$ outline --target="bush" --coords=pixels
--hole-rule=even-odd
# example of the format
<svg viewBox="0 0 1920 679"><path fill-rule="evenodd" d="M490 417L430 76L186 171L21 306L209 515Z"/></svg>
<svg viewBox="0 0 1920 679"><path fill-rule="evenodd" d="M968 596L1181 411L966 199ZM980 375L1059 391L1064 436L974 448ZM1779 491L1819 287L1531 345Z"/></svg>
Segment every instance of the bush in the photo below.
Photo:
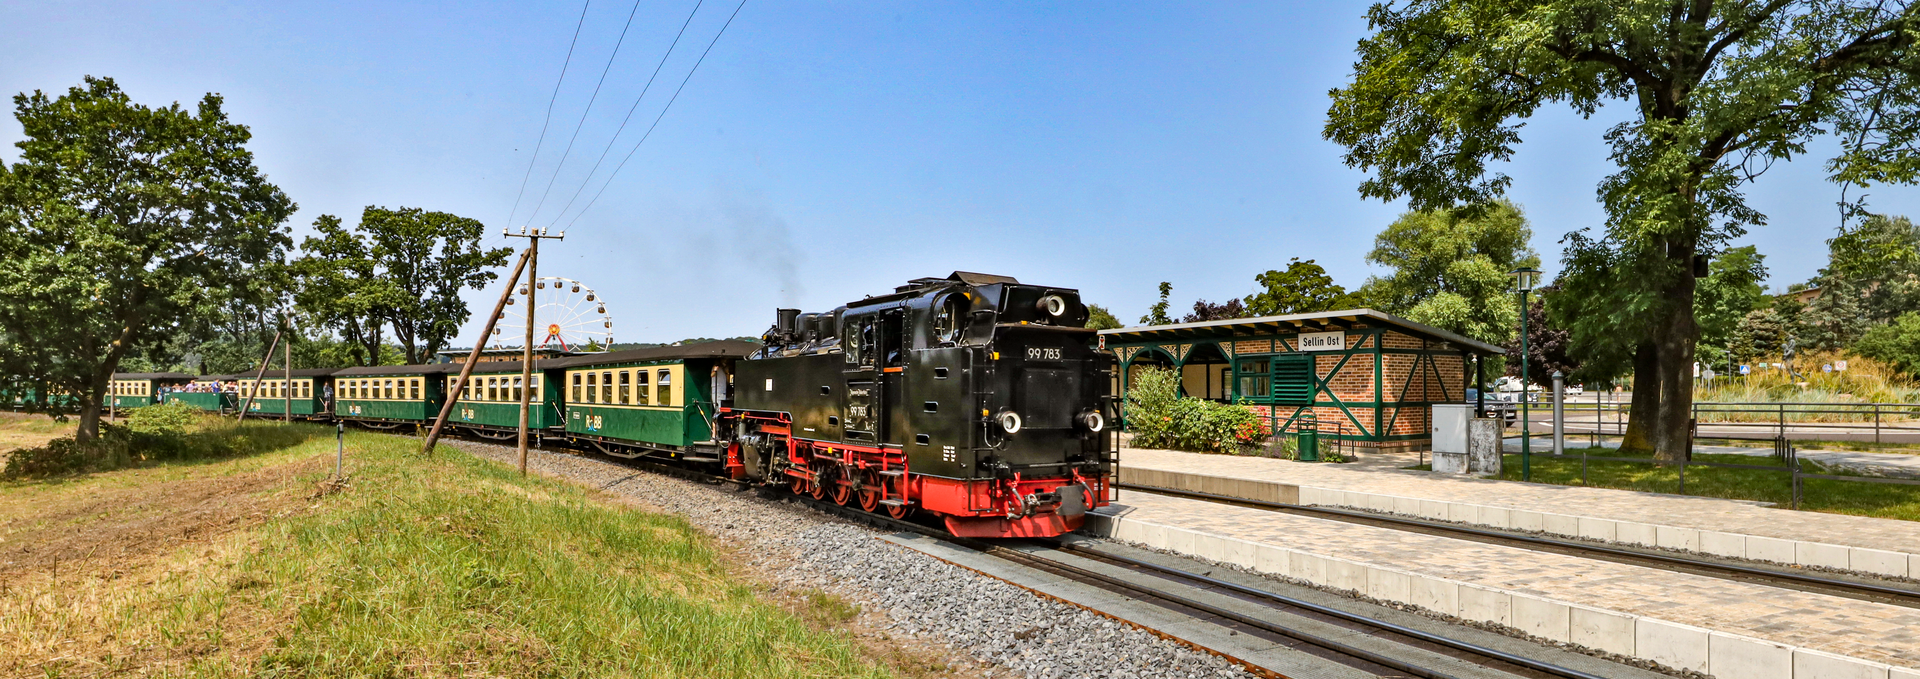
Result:
<svg viewBox="0 0 1920 679"><path fill-rule="evenodd" d="M17 449L8 453L5 468L0 470L0 477L9 480L46 477L119 468L131 465L135 458L131 443L132 435L126 428L102 422L99 436L91 441L82 443L71 437L55 439L40 447Z"/></svg>
<svg viewBox="0 0 1920 679"><path fill-rule="evenodd" d="M179 437L185 435L197 425L201 411L180 401L169 401L164 403L130 410L126 418L127 428L134 433L164 437Z"/></svg>
<svg viewBox="0 0 1920 679"><path fill-rule="evenodd" d="M1891 323L1869 329L1854 347L1859 353L1890 364L1910 378L1920 379L1920 312L1910 312L1900 316Z"/></svg>
<svg viewBox="0 0 1920 679"><path fill-rule="evenodd" d="M1125 412L1127 427L1134 434L1133 445L1141 447L1237 454L1259 447L1270 435L1268 423L1262 416L1243 406L1218 403L1210 400L1178 397L1178 374L1172 370L1142 367L1134 369L1135 380L1128 390Z"/></svg>
<svg viewBox="0 0 1920 679"><path fill-rule="evenodd" d="M102 421L99 438L83 444L72 437L57 439L42 447L10 451L0 478L11 480L105 471L147 462L232 458L295 445L314 437L319 430L303 427L284 427L276 423L238 424L171 403L130 410L125 426Z"/></svg>

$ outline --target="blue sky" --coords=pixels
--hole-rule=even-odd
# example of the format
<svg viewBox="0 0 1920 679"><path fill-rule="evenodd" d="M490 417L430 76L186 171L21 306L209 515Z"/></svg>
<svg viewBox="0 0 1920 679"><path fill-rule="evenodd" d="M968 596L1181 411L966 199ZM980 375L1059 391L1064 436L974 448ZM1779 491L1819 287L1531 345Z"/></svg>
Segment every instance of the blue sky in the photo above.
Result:
<svg viewBox="0 0 1920 679"><path fill-rule="evenodd" d="M694 3L599 0L591 6L517 225L525 222L631 11L632 26L548 200L531 224L568 226L567 240L543 246L541 273L589 281L608 301L622 342L758 334L784 304L819 311L915 278L964 268L1075 288L1132 322L1154 301L1157 281L1172 281L1176 307L1248 294L1255 275L1295 257L1316 259L1350 289L1374 272L1362 261L1374 237L1403 207L1359 198L1361 174L1342 165L1339 148L1320 139L1329 89L1343 84L1364 29L1364 3L1144 4L748 2L656 130L588 212L556 215L616 128ZM324 212L354 221L363 205L426 207L481 219L493 233L507 223L582 5L578 3L185 3L50 2L8 6L0 26L0 91L63 91L87 74L113 76L140 102L157 105L221 92L233 119L252 127L259 166L300 204L296 233ZM1556 109L1530 121L1512 173L1512 197L1526 208L1551 275L1564 232L1602 222L1593 189L1608 170L1600 133L1622 113L1617 105L1589 121ZM1817 142L1809 159L1775 165L1749 193L1772 223L1741 240L1766 254L1776 288L1809 277L1823 263L1838 191L1820 167L1833 145ZM738 1L711 0L702 6L607 163L625 155ZM1920 215L1920 191L1879 186L1868 192L1876 210ZM0 122L0 158L12 162L20 130L10 115Z"/></svg>

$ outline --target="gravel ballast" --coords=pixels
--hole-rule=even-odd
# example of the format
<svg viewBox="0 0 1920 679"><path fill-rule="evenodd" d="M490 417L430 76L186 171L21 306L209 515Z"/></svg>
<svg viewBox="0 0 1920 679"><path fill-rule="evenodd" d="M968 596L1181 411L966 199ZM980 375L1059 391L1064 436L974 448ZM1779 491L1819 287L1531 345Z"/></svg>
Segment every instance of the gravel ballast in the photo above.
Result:
<svg viewBox="0 0 1920 679"><path fill-rule="evenodd" d="M1026 590L875 538L884 533L794 504L638 470L611 461L568 453L530 450L528 469L587 485L687 519L692 525L737 549L752 570L786 594L825 591L880 615L877 625L891 632L946 646L979 664L980 675L1043 678L1089 677L1252 677L1240 666L1077 607L1043 598ZM514 448L467 441L447 442L488 460L514 463Z"/></svg>

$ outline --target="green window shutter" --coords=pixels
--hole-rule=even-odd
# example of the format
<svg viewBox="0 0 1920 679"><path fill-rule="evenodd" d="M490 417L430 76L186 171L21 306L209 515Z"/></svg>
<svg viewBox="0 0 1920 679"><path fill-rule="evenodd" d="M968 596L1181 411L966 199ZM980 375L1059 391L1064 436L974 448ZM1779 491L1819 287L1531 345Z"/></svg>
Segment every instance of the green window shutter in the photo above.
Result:
<svg viewBox="0 0 1920 679"><path fill-rule="evenodd" d="M1303 404L1311 402L1315 393L1312 357L1308 355L1293 354L1276 356L1272 360L1273 368L1272 395L1275 402Z"/></svg>

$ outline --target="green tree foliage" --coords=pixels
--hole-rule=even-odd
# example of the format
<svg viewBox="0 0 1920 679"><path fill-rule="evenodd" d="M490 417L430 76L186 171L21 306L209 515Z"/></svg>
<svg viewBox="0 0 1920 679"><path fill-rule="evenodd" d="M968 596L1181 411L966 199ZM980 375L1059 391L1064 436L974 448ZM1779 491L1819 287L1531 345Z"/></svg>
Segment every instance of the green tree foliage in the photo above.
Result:
<svg viewBox="0 0 1920 679"><path fill-rule="evenodd" d="M363 366L378 365L384 338L385 319L393 308L404 304L400 287L385 277L377 266L372 247L363 236L344 227L338 217L322 214L312 224L317 235L306 237L301 246L302 254L290 264L299 281L294 302L305 315L332 331L349 345L349 354L354 364Z"/></svg>
<svg viewBox="0 0 1920 679"><path fill-rule="evenodd" d="M1086 325L1087 328L1097 330L1116 329L1123 326L1109 310L1099 305L1089 305L1089 319Z"/></svg>
<svg viewBox="0 0 1920 679"><path fill-rule="evenodd" d="M1730 338L1729 349L1733 363L1749 363L1762 358L1779 355L1783 351L1787 335L1787 324L1775 308L1761 308L1747 312Z"/></svg>
<svg viewBox="0 0 1920 679"><path fill-rule="evenodd" d="M1144 325L1166 325L1174 323L1168 315L1170 301L1171 283L1163 281L1158 285L1159 299L1157 303L1150 307L1149 312L1140 319L1139 324Z"/></svg>
<svg viewBox="0 0 1920 679"><path fill-rule="evenodd" d="M1695 345L1700 331L1694 316L1694 256L1711 255L1765 217L1749 207L1739 189L1772 161L1803 153L1810 140L1831 132L1848 141L1828 165L1835 180L1856 184L1913 183L1920 172L1920 97L1912 79L1920 65L1912 55L1917 11L1911 3L1858 0L1783 0L1761 3L1655 0L1603 3L1557 0L1518 4L1476 0L1416 0L1402 4L1375 4L1368 14L1374 34L1361 42L1353 80L1334 92L1324 136L1347 148L1346 162L1371 174L1360 186L1361 195L1388 200L1406 198L1414 210L1489 204L1506 190L1511 179L1489 166L1511 159L1525 121L1544 106L1565 104L1585 116L1609 101L1628 101L1634 115L1605 134L1617 170L1598 187L1608 217L1603 235L1569 245L1568 262L1612 261L1611 269L1587 272L1567 289L1605 296L1576 305L1610 318L1575 324L1576 343L1608 324L1634 338L1605 349L1602 363L1632 358L1636 397L1632 416L1665 460L1686 454ZM1574 249L1607 251L1599 259Z"/></svg>
<svg viewBox="0 0 1920 679"><path fill-rule="evenodd" d="M1753 245L1726 249L1710 263L1708 276L1700 281L1694 304L1694 314L1700 329L1699 356L1703 364L1725 366L1736 333L1748 314L1764 305L1768 299L1761 283L1768 277L1763 257Z"/></svg>
<svg viewBox="0 0 1920 679"><path fill-rule="evenodd" d="M484 227L479 221L446 213L404 207L394 210L369 205L363 212L359 229L367 234L380 274L397 288L399 293L385 310L385 317L410 365L424 363L446 344L471 315L467 305L458 295L462 289L481 290L500 275L491 269L505 266L513 248L483 249L480 243Z"/></svg>
<svg viewBox="0 0 1920 679"><path fill-rule="evenodd" d="M1308 313L1358 307L1360 300L1335 282L1315 260L1291 258L1285 270L1270 270L1256 276L1257 291L1244 299L1245 316L1263 316Z"/></svg>
<svg viewBox="0 0 1920 679"><path fill-rule="evenodd" d="M458 292L462 289L480 289L500 275L488 269L505 265L512 248L482 249L480 243L483 225L476 220L414 208L391 209L367 206L356 229L348 230L336 216L322 215L313 223L316 234L302 243L303 255L291 264L301 283L295 299L302 311L355 347L350 353L359 365L377 365L387 330L391 330L405 364L422 364L443 348L471 314Z"/></svg>
<svg viewBox="0 0 1920 679"><path fill-rule="evenodd" d="M257 295L259 288L249 285L264 264L282 261L291 239L282 225L295 209L294 203L260 173L247 146L251 131L227 119L221 97L208 93L191 112L177 103L160 109L136 104L109 78L91 78L56 99L37 91L14 97L16 116L25 131L18 164L0 167L0 260L8 264L0 269L0 332L7 342L5 374L25 379L42 393L63 392L78 395L80 418L77 439L84 444L99 435L99 414L111 375L124 359L194 323L224 296Z"/></svg>
<svg viewBox="0 0 1920 679"><path fill-rule="evenodd" d="M1889 363L1909 377L1920 379L1920 312L1909 312L1898 317L1894 322L1875 327L1867 331L1853 349L1860 354Z"/></svg>
<svg viewBox="0 0 1920 679"><path fill-rule="evenodd" d="M1368 262L1392 269L1389 276L1370 278L1359 294L1382 310L1491 344L1504 344L1517 333L1518 301L1510 272L1522 266L1537 268L1541 261L1529 244L1533 232L1518 205L1500 200L1484 210L1434 210L1406 213L1376 236L1374 249L1367 255Z"/></svg>

